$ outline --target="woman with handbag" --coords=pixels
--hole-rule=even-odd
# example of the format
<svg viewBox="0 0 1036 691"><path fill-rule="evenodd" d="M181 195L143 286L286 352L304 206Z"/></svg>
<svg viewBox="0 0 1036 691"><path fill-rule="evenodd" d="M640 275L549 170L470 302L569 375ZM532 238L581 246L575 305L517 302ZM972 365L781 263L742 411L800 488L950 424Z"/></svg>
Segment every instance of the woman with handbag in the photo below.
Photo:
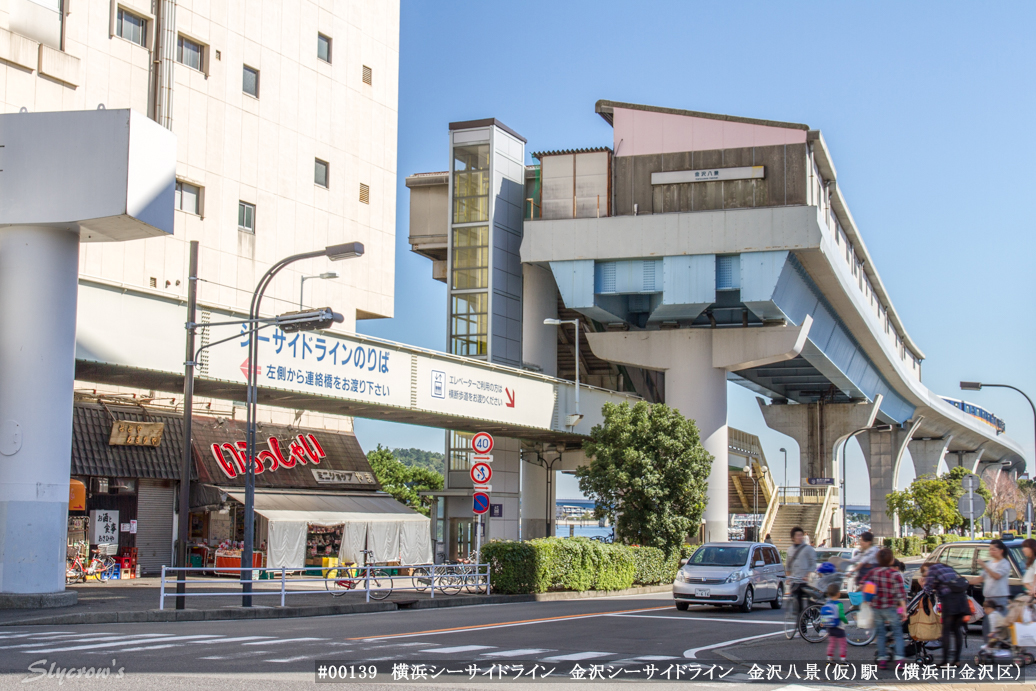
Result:
<svg viewBox="0 0 1036 691"><path fill-rule="evenodd" d="M1011 571L1011 565L1007 558L1007 552L1005 544L1000 539L993 539L990 543L989 551L990 559L982 564L983 572L983 595L985 603L991 603L997 611L1001 611L1009 601L1009 578ZM990 632L989 619L983 619L983 640L987 640Z"/></svg>

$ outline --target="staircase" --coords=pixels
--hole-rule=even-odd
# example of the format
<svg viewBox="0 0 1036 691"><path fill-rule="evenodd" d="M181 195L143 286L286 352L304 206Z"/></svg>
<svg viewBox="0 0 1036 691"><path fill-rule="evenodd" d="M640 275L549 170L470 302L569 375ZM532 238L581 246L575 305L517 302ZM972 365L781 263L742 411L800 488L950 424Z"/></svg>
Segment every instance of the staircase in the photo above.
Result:
<svg viewBox="0 0 1036 691"><path fill-rule="evenodd" d="M778 509L770 531L772 540L779 550L788 550L792 544L790 533L791 529L796 526L802 527L810 537L811 543L815 547L818 542L815 535L816 528L824 511L824 505L819 503L813 504L791 504L781 504Z"/></svg>

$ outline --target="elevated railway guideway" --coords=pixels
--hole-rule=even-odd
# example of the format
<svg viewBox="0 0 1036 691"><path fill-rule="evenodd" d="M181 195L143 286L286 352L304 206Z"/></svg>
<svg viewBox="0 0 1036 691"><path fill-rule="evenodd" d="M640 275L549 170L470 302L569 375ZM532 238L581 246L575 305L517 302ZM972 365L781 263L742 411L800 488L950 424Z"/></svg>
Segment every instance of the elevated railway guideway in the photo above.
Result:
<svg viewBox="0 0 1036 691"><path fill-rule="evenodd" d="M609 362L665 372L665 401L698 422L706 448L718 458L727 455L726 384L730 380L768 397L772 403L760 402L766 424L799 442L802 481L840 479L836 451L849 434L874 425L892 425L887 431L867 431L858 436L868 466L875 532L890 535L896 527L885 517L885 496L894 489L899 466L908 447L918 474L935 472L941 460L976 471L990 463L1021 471L1025 466L1020 445L1006 436L995 415L930 391L921 381L922 353L902 324L846 203L824 137L807 125L599 100L595 109L615 130L605 194L612 196L608 215L580 214L569 198L553 199L555 187L542 186L543 218L526 219L520 259L550 270L566 307L608 326L608 331L586 334L594 355ZM725 480L714 467L705 530L717 539L725 531L727 492ZM579 151L541 153L543 175L563 180ZM830 529L841 523L833 501Z"/></svg>
<svg viewBox="0 0 1036 691"><path fill-rule="evenodd" d="M578 447L594 425L602 423L601 409L605 402L637 401L637 396L581 385L582 417L575 426L566 426L566 416L575 411L574 383L511 367L499 366L361 335L325 332L287 333L273 326L260 332L259 362L247 362L247 339L239 326L201 327L198 345L231 338L204 351L196 371L195 395L244 402L249 365L259 369L259 404L390 421L469 432L486 431L505 437ZM76 343L76 379L167 392L182 392L185 306L181 298L81 277ZM203 322L220 322L244 318L229 307L198 305Z"/></svg>

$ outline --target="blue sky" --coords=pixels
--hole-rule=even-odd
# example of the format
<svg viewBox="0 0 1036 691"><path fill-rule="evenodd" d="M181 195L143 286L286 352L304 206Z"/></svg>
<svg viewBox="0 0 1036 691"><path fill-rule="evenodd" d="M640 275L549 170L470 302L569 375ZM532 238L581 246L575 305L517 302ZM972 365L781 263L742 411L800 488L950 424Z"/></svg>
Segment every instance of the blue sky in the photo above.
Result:
<svg viewBox="0 0 1036 691"><path fill-rule="evenodd" d="M445 287L431 278L430 262L409 252L406 175L447 168L447 123L494 116L529 139L527 151L612 145L611 129L594 111L594 102L605 99L804 123L822 130L838 169L839 183L880 274L910 335L924 352L923 381L937 393L959 397L960 379L1011 383L1036 396L1034 301L1036 297L1036 224L1031 217L1036 91L1032 33L1036 5L1023 3L892 3L492 2L401 2L398 166L396 316L390 320L360 322L361 332L440 350L445 347ZM730 385L729 423L761 437L778 480L783 472L780 447L787 447L792 468L799 455L794 441L766 428L751 393ZM988 389L965 396L1005 419L1009 433L1033 455L1033 415L1024 399L1011 391ZM442 450L443 431L357 419L357 435L365 450L381 444ZM869 492L861 454L853 441L848 452L849 503L866 503ZM913 478L912 464L904 462L901 483ZM561 481L560 494L573 494L574 482Z"/></svg>

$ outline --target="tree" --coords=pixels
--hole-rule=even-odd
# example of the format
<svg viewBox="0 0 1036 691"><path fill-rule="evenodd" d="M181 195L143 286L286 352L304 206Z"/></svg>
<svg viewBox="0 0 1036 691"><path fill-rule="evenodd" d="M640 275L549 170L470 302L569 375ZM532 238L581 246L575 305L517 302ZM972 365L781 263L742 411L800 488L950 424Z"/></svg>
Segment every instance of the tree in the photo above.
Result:
<svg viewBox="0 0 1036 691"><path fill-rule="evenodd" d="M947 484L953 504L954 517L951 522L943 526L947 531L956 530L963 536L970 525L970 521L963 516L957 509L957 500L966 493L962 483L963 477L973 474L962 466L958 466L940 476L940 480ZM981 484L975 493L983 498L989 505L990 499L989 490Z"/></svg>
<svg viewBox="0 0 1036 691"><path fill-rule="evenodd" d="M649 405L639 401L632 408L627 402L620 405L608 403L603 406L604 423L593 428L584 449L591 463L576 470L581 491L595 501L594 518L609 518L614 525L617 539L623 543L658 547L668 554L679 548L688 534L697 531L707 502L706 490L713 457L704 450L695 424L664 404Z"/></svg>
<svg viewBox="0 0 1036 691"><path fill-rule="evenodd" d="M444 453L429 451L423 449L411 448L404 449L400 448L396 448L391 451L396 459L407 466L416 467L421 467L442 474L444 471Z"/></svg>
<svg viewBox="0 0 1036 691"><path fill-rule="evenodd" d="M442 475L424 467L408 467L395 458L393 453L379 444L377 448L366 455L375 475L385 491L395 499L426 516L430 515L432 497L421 497L418 493L422 491L434 491L441 490L444 484Z"/></svg>
<svg viewBox="0 0 1036 691"><path fill-rule="evenodd" d="M1018 479L1018 487L1022 497L1021 503L1023 510L1025 502L1031 502L1036 506L1036 480L1030 479Z"/></svg>
<svg viewBox="0 0 1036 691"><path fill-rule="evenodd" d="M1004 511L1008 508L1015 508L1017 513L1024 513L1024 501L1017 485L1007 474L998 470L990 470L985 473L983 479L990 496L987 500L987 513L994 526L1002 521ZM1023 511L1018 511L1019 505Z"/></svg>
<svg viewBox="0 0 1036 691"><path fill-rule="evenodd" d="M907 490L895 491L887 495L887 508L886 513L890 519L898 516L901 523L923 529L927 538L936 526L946 526L956 519L957 514L948 483L932 475L925 475L915 479Z"/></svg>

